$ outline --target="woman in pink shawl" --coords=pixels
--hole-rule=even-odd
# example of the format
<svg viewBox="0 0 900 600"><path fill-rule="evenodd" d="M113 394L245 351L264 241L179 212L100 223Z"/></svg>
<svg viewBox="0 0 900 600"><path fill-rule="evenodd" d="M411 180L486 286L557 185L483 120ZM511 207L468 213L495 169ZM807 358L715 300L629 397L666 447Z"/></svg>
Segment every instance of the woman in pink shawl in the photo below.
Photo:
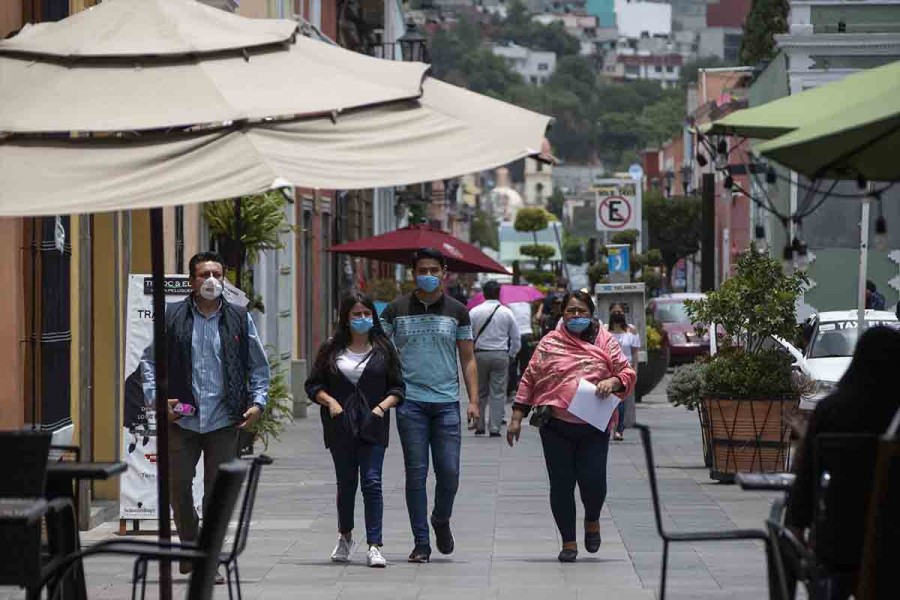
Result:
<svg viewBox="0 0 900 600"><path fill-rule="evenodd" d="M605 430L600 430L569 413L567 409L582 378L597 386L598 395L613 393L624 396L632 390L636 376L613 336L593 318L595 307L589 293L573 292L564 297L562 309L564 326L546 335L538 345L520 383L507 433L507 440L511 447L519 438L522 420L535 406L543 414L540 432L546 465L550 481L550 497L551 509L564 545L558 556L559 562L573 562L577 559L575 487L577 482L585 511L584 546L589 553L598 552L601 542L599 518L606 495L606 468L610 431L614 428L615 415Z"/></svg>

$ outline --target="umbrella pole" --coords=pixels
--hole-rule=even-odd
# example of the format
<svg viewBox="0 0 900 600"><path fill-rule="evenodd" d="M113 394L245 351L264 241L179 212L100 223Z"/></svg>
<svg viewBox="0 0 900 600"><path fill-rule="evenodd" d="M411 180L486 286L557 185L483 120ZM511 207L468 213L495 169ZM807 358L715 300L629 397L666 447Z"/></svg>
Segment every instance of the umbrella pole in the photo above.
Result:
<svg viewBox="0 0 900 600"><path fill-rule="evenodd" d="M155 376L156 389L157 479L158 501L158 536L160 541L167 542L171 539L169 489L168 404L168 369L165 319L166 305L165 298L163 208L152 208L150 213L151 254L152 272L152 291ZM162 558L159 565L159 600L172 600L172 584L171 561Z"/></svg>
<svg viewBox="0 0 900 600"><path fill-rule="evenodd" d="M857 335L860 336L864 333L864 324L866 304L866 292L868 249L870 222L870 211L871 197L868 193L862 201L860 228L860 237L858 295L857 322ZM869 192L872 188L871 182L869 185Z"/></svg>

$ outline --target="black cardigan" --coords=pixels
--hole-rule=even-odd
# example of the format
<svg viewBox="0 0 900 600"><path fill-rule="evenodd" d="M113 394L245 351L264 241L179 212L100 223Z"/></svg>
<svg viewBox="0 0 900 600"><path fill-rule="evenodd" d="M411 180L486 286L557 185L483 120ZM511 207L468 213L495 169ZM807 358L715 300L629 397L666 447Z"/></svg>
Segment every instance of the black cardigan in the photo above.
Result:
<svg viewBox="0 0 900 600"><path fill-rule="evenodd" d="M399 363L390 368L382 352L373 351L357 384L353 384L340 371L334 372L314 368L305 383L306 394L314 402L317 393L323 390L338 401L345 412L333 419L327 407L321 406L320 412L322 421L325 446L329 448L332 444L359 438L370 443L388 446L390 415L386 410L384 418L371 413L373 408L390 395L396 395L402 403L405 397L405 387Z"/></svg>

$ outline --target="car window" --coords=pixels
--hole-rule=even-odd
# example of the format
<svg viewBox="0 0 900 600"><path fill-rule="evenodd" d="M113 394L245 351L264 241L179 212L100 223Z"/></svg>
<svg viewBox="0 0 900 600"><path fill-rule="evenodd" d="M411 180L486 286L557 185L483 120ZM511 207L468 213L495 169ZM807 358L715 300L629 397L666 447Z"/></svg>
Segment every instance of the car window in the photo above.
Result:
<svg viewBox="0 0 900 600"><path fill-rule="evenodd" d="M855 321L820 322L814 334L808 358L849 357L853 355L859 334ZM888 321L865 321L865 328L883 325L897 328L897 323Z"/></svg>
<svg viewBox="0 0 900 600"><path fill-rule="evenodd" d="M665 323L691 323L690 319L688 315L684 304L679 302L661 303L656 306L656 320Z"/></svg>

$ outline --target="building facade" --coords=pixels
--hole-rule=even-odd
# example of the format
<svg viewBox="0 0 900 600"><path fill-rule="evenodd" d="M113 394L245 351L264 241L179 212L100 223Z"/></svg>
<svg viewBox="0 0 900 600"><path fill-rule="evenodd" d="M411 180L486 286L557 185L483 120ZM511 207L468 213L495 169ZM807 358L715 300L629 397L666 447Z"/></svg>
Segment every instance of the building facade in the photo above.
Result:
<svg viewBox="0 0 900 600"><path fill-rule="evenodd" d="M511 43L509 44L496 44L491 47L493 54L504 59L511 68L522 77L524 81L533 85L544 85L556 69L556 54L552 52L533 50Z"/></svg>

